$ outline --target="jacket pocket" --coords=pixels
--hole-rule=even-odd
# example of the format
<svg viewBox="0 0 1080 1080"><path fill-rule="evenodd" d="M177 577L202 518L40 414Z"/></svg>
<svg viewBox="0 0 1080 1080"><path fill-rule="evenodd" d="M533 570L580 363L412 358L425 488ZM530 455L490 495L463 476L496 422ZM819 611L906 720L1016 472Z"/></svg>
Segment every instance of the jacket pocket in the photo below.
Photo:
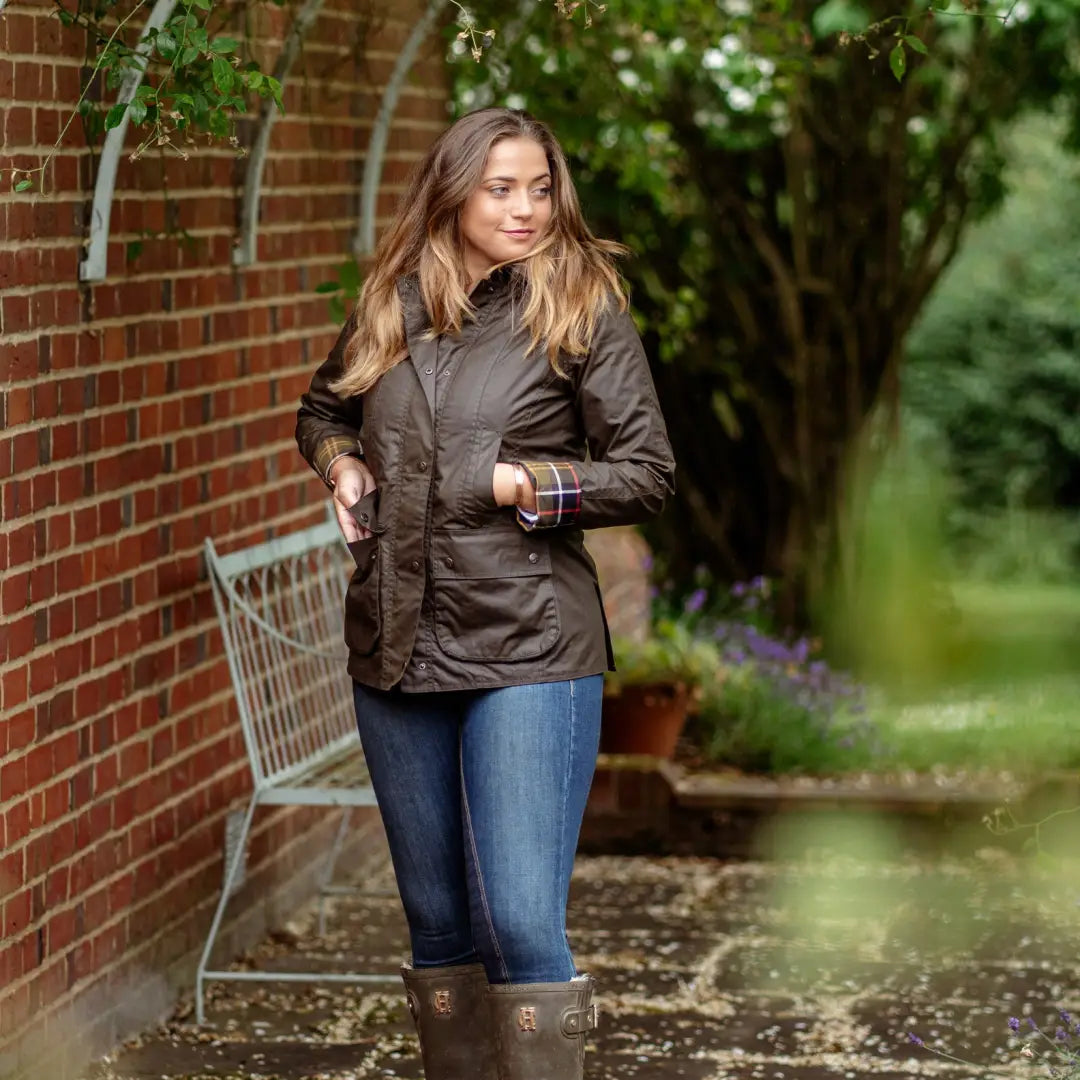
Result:
<svg viewBox="0 0 1080 1080"><path fill-rule="evenodd" d="M345 607L345 640L351 652L360 656L370 656L375 650L381 631L379 544L378 537L373 536L347 544L357 566L348 585Z"/></svg>
<svg viewBox="0 0 1080 1080"><path fill-rule="evenodd" d="M447 655L458 659L516 661L536 658L550 651L560 637L560 623L547 542L515 528L509 529L483 529L440 532L432 535L432 570L436 636L440 647Z"/></svg>

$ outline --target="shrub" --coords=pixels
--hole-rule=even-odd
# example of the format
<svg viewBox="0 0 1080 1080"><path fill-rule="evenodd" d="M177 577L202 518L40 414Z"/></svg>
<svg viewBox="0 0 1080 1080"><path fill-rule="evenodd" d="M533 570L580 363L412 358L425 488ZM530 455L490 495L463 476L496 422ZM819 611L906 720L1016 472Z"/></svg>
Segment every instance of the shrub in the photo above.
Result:
<svg viewBox="0 0 1080 1080"><path fill-rule="evenodd" d="M772 586L764 577L720 590L699 569L694 592L680 602L668 589L657 594L657 608L665 613L661 622L671 623L682 634L713 649L714 662L699 665L699 706L688 732L708 761L754 772L835 772L865 767L879 750L877 731L866 715L865 690L847 675L833 670L820 655L820 642L801 636L790 641L773 629Z"/></svg>

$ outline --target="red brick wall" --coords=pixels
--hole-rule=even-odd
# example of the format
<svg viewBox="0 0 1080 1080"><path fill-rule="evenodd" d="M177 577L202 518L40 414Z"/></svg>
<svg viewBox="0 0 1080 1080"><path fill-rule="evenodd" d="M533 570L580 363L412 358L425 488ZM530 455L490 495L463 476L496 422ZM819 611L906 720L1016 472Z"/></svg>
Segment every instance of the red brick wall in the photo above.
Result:
<svg viewBox="0 0 1080 1080"><path fill-rule="evenodd" d="M0 1075L19 1070L15 1051L31 1035L54 1044L70 1034L72 1015L96 1019L142 978L189 954L205 933L219 889L224 816L250 789L241 736L199 549L207 534L241 545L318 520L324 491L297 456L292 437L296 400L335 336L324 297L313 292L344 258L355 226L363 155L381 89L409 26L386 18L360 37L371 12L353 0L328 0L289 82L266 170L256 267L234 271L230 261L245 163L226 148L201 147L187 160L122 160L113 207L108 280L83 287L77 272L93 188L94 162L76 122L47 174L44 196L0 194L0 983ZM85 41L60 26L46 0L13 0L0 16L0 169L38 164L78 96ZM445 68L435 42L414 68L393 123L379 214L389 211L409 167L445 123ZM304 862L308 834L325 816L285 811L258 817L248 874L265 889ZM264 69L278 53L287 10L252 3ZM190 249L173 239L144 239L142 255L128 262L125 246L170 221L191 233Z"/></svg>

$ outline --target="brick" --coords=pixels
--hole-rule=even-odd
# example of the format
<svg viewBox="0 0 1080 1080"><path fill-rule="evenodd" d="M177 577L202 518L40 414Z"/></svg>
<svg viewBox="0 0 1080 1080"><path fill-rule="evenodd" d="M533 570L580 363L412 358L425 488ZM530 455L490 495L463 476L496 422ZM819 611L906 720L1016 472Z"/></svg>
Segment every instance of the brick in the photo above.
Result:
<svg viewBox="0 0 1080 1080"><path fill-rule="evenodd" d="M4 815L5 847L9 849L19 844L30 833L30 800L28 798L10 805Z"/></svg>
<svg viewBox="0 0 1080 1080"><path fill-rule="evenodd" d="M0 802L8 802L27 792L27 761L24 757L0 767Z"/></svg>
<svg viewBox="0 0 1080 1080"><path fill-rule="evenodd" d="M4 938L13 938L29 927L31 916L31 890L26 889L6 901L3 906L3 917L2 921Z"/></svg>
<svg viewBox="0 0 1080 1080"><path fill-rule="evenodd" d="M70 789L68 781L59 780L52 784L42 793L44 804L45 821L56 821L70 810Z"/></svg>
<svg viewBox="0 0 1080 1080"><path fill-rule="evenodd" d="M16 148L29 148L33 142L33 110L25 106L12 106L5 110L3 129L4 143L9 153Z"/></svg>

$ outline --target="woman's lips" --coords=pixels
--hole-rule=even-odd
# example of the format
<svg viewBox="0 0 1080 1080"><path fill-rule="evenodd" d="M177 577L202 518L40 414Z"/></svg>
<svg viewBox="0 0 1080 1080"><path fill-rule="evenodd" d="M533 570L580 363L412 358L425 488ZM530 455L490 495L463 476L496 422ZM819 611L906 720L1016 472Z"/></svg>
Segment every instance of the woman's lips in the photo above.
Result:
<svg viewBox="0 0 1080 1080"><path fill-rule="evenodd" d="M528 238L534 234L534 230L503 230L506 235L520 239Z"/></svg>

